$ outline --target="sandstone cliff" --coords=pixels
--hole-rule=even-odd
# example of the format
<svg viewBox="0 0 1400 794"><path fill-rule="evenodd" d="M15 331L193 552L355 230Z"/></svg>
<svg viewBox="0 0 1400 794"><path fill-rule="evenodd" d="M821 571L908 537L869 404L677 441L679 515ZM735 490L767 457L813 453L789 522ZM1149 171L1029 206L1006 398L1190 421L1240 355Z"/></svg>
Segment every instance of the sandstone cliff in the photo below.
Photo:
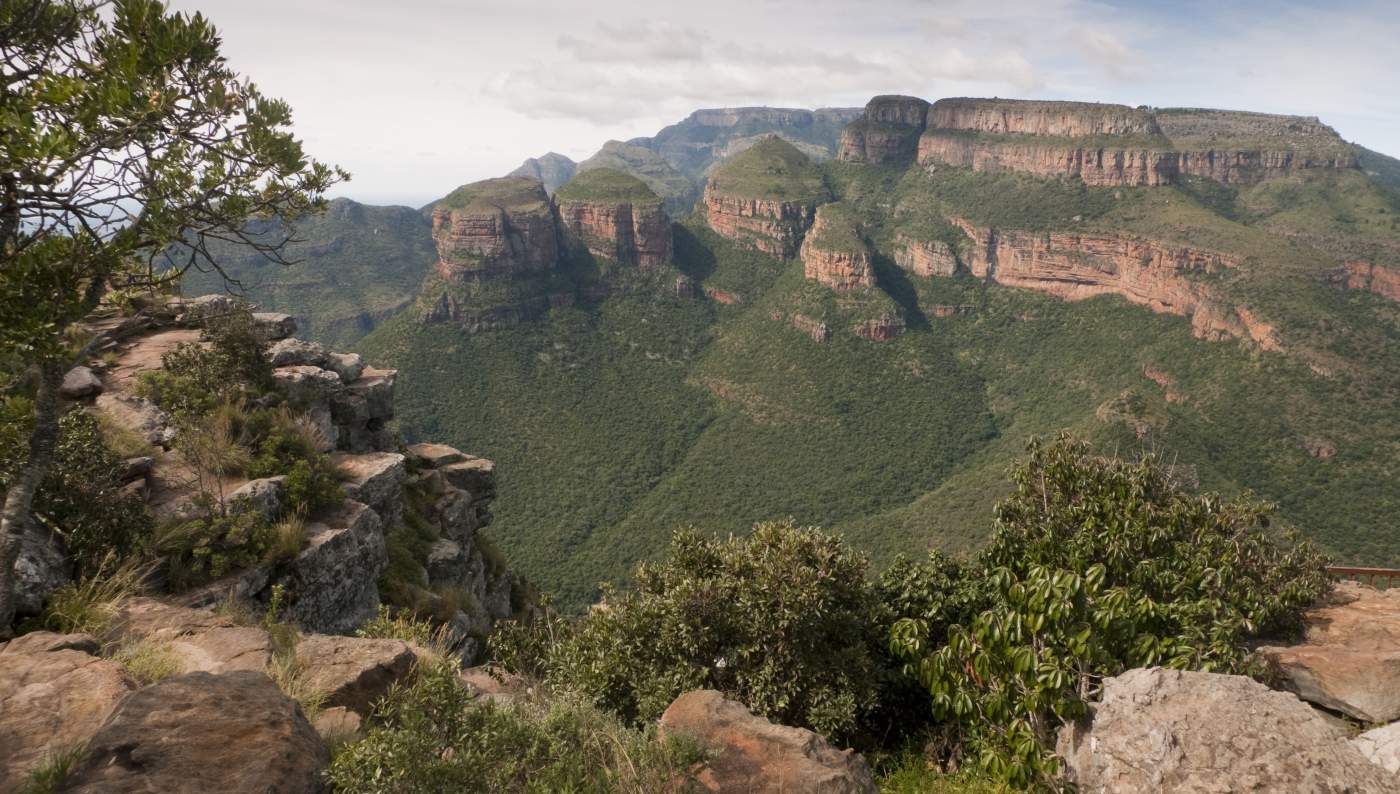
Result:
<svg viewBox="0 0 1400 794"><path fill-rule="evenodd" d="M919 240L903 234L897 234L895 240L894 260L896 265L903 269L920 276L952 276L958 271L959 263L956 252L950 244L942 240Z"/></svg>
<svg viewBox="0 0 1400 794"><path fill-rule="evenodd" d="M968 131L994 134L1009 133L1047 136L1078 137L1105 135L1157 135L1161 132L1151 111L1119 105L1081 102L1057 102L1004 99L949 98L936 101L928 110L928 126L935 129Z"/></svg>
<svg viewBox="0 0 1400 794"><path fill-rule="evenodd" d="M769 137L730 160L714 172L708 181L702 202L702 210L709 225L717 233L742 246L758 250L780 259L789 259L797 255L802 237L813 220L817 204L829 198L821 173L808 158L790 144L776 137Z"/></svg>
<svg viewBox="0 0 1400 794"><path fill-rule="evenodd" d="M848 125L843 131L836 158L842 161L884 165L912 162L917 152L920 133L924 132L929 103L911 96L877 96L868 103L862 116Z"/></svg>
<svg viewBox="0 0 1400 794"><path fill-rule="evenodd" d="M1237 261L1226 255L1190 247L1170 245L1125 234L1086 234L1067 232L1037 232L977 227L960 219L955 220L972 242L965 261L972 274L1004 285L1037 290L1069 301L1113 293L1157 312L1190 317L1195 336L1215 340L1230 337L1244 338L1265 350L1281 349L1273 327L1245 307L1232 305L1216 296L1207 283L1191 276L1215 273L1238 266Z"/></svg>
<svg viewBox="0 0 1400 794"><path fill-rule="evenodd" d="M871 252L861 233L854 216L843 203L821 205L816 212L814 222L803 243L800 252L806 278L838 291L873 287L875 283Z"/></svg>
<svg viewBox="0 0 1400 794"><path fill-rule="evenodd" d="M610 169L598 168L581 174L562 188L557 194L560 219L568 237L594 255L622 264L654 267L670 261L672 245L671 226L660 198L637 178Z"/></svg>
<svg viewBox="0 0 1400 794"><path fill-rule="evenodd" d="M1336 281L1345 285L1348 289L1369 291L1390 300L1400 302L1400 268L1389 267L1362 260L1354 260L1345 263L1344 267L1336 274Z"/></svg>

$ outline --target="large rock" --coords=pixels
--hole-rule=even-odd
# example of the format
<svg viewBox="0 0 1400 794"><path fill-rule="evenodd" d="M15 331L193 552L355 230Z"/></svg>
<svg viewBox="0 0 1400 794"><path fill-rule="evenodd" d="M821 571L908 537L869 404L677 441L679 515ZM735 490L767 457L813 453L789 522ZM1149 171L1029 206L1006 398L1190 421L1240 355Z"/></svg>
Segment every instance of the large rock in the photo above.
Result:
<svg viewBox="0 0 1400 794"><path fill-rule="evenodd" d="M314 690L326 693L327 706L346 708L366 717L373 703L385 694L396 683L407 677L413 668L416 657L412 647L400 640L313 635L302 640L296 647L296 659L306 673L308 683Z"/></svg>
<svg viewBox="0 0 1400 794"><path fill-rule="evenodd" d="M269 312L256 312L251 315L254 328L257 333L265 339L272 341L282 340L295 334L297 329L296 319L289 314Z"/></svg>
<svg viewBox="0 0 1400 794"><path fill-rule="evenodd" d="M96 407L99 412L106 414L117 424L134 432L148 443L169 448L175 439L176 431L169 415L151 402L143 398L125 394L103 393L96 399Z"/></svg>
<svg viewBox="0 0 1400 794"><path fill-rule="evenodd" d="M381 519L369 506L359 502L348 501L333 513L306 525L308 545L291 563L290 571L277 581L285 585L290 597L288 608L292 619L308 630L321 633L340 634L349 633L376 613L379 602L376 580L388 562Z"/></svg>
<svg viewBox="0 0 1400 794"><path fill-rule="evenodd" d="M387 520L397 515L402 483L406 474L405 458L402 454L387 452L372 452L362 454L340 453L333 454L330 459L342 483L342 487L350 498L368 504Z"/></svg>
<svg viewBox="0 0 1400 794"><path fill-rule="evenodd" d="M1370 761L1346 739L1344 729L1291 694L1274 691L1246 677L1150 668L1132 670L1104 682L1103 697L1090 718L1061 728L1056 751L1065 761L1069 776L1081 793L1194 792L1348 792L1352 794L1379 794L1398 791L1400 781Z"/></svg>
<svg viewBox="0 0 1400 794"><path fill-rule="evenodd" d="M96 643L85 635L60 635L41 632L23 636L0 647L0 794L20 791L31 771L51 754L65 751L86 741L135 686L119 665L87 653Z"/></svg>
<svg viewBox="0 0 1400 794"><path fill-rule="evenodd" d="M68 371L64 377L59 391L62 395L70 399L84 399L96 396L103 390L102 382L92 370L85 366L77 366Z"/></svg>
<svg viewBox="0 0 1400 794"><path fill-rule="evenodd" d="M142 639L166 644L170 651L180 662L182 672L201 672L219 673L238 670L264 671L272 658L273 646L268 633L260 628L235 625L232 621L210 611L173 606L150 598L132 598L124 602L118 609L117 631L129 641Z"/></svg>
<svg viewBox="0 0 1400 794"><path fill-rule="evenodd" d="M774 724L712 690L699 690L680 695L660 718L662 735L684 736L702 743L714 753L697 773L697 781L706 791L787 794L837 794L877 792L868 765L858 753L834 749L824 738L808 730Z"/></svg>
<svg viewBox="0 0 1400 794"><path fill-rule="evenodd" d="M230 511L234 513L252 511L259 513L264 519L273 520L282 512L284 505L285 483L285 474L272 477L252 480L239 487L225 497L224 501Z"/></svg>
<svg viewBox="0 0 1400 794"><path fill-rule="evenodd" d="M466 456L458 450L447 445L432 443L418 443L407 446L408 455L415 465L431 468L436 468L466 460Z"/></svg>
<svg viewBox="0 0 1400 794"><path fill-rule="evenodd" d="M60 791L89 794L249 792L308 793L321 791L321 772L330 759L327 749L296 703L284 695L264 673L234 672L217 675L199 672L170 678L128 696L89 742L88 749Z"/></svg>
<svg viewBox="0 0 1400 794"><path fill-rule="evenodd" d="M293 405L306 406L330 398L343 388L340 378L336 373L313 365L290 365L275 369L273 373L273 382L275 387L280 390Z"/></svg>
<svg viewBox="0 0 1400 794"><path fill-rule="evenodd" d="M1400 721L1387 726L1364 732L1352 740L1352 744L1358 748L1365 757L1373 763L1381 766L1393 774L1400 775Z"/></svg>
<svg viewBox="0 0 1400 794"><path fill-rule="evenodd" d="M1381 591L1360 584L1348 582L1339 584L1326 603L1305 613L1306 632L1303 644L1287 647L1265 647L1259 651L1283 674L1286 686L1305 700L1368 722L1385 723L1400 719L1400 589Z"/></svg>
<svg viewBox="0 0 1400 794"><path fill-rule="evenodd" d="M439 468L449 484L470 493L474 499L494 493L495 487L494 473L495 465L493 461L483 458L469 457L465 460L448 464Z"/></svg>
<svg viewBox="0 0 1400 794"><path fill-rule="evenodd" d="M306 365L320 368L325 367L328 362L328 352L318 343L292 338L284 338L270 346L265 354L274 368L290 366Z"/></svg>
<svg viewBox="0 0 1400 794"><path fill-rule="evenodd" d="M50 593L71 581L71 567L62 538L49 530L31 522L30 526L23 530L19 553L15 563L15 601L17 614L32 615L40 613Z"/></svg>

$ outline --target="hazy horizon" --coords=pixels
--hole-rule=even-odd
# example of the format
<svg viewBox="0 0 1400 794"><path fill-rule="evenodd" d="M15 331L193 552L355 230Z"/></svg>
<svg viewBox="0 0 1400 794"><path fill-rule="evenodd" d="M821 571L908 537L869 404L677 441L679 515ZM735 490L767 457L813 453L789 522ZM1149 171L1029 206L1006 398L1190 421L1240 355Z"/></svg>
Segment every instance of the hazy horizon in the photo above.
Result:
<svg viewBox="0 0 1400 794"><path fill-rule="evenodd" d="M814 108L859 106L876 94L897 93L924 97L989 96L1110 102L1131 105L1210 107L1317 116L1348 140L1388 154L1400 155L1400 98L1388 87L1400 70L1400 11L1391 4L1362 0L1332 4L1244 2L1223 9L1209 3L1104 3L1073 0L1003 2L892 0L886 3L717 0L662 9L636 0L614 0L582 6L550 1L529 6L442 0L408 0L395 4L306 0L291 6L271 0L175 0L173 9L204 12L221 31L231 64L269 94L291 102L297 129L314 157L347 167L356 177L334 193L369 203L419 206L463 183L506 173L525 159L553 150L580 161L608 140L648 136L699 108L753 106Z"/></svg>

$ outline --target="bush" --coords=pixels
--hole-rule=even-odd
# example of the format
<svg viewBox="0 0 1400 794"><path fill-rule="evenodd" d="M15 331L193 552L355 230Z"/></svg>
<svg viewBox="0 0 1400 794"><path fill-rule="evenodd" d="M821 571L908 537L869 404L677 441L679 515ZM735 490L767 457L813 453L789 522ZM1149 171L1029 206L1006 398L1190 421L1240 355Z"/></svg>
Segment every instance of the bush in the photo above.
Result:
<svg viewBox="0 0 1400 794"><path fill-rule="evenodd" d="M71 410L59 420L59 435L51 465L36 494L32 510L38 521L61 535L79 578L96 574L110 549L137 550L148 533L149 520L141 498L121 493L122 462L105 445L96 419L85 410ZM28 457L27 439L33 410L27 400L11 399L0 408L0 497L4 493L9 477Z"/></svg>
<svg viewBox="0 0 1400 794"><path fill-rule="evenodd" d="M880 677L883 612L866 577L867 559L846 547L839 537L788 523L764 523L745 539L712 540L689 530L676 533L668 561L638 567L636 590L624 594L608 590L603 607L591 613L546 650L538 665L557 688L578 690L599 705L634 723L653 722L678 694L698 688L716 688L776 722L807 727L830 736L848 737L871 708ZM500 657L528 670L531 654L503 645L528 639L527 633L515 632L497 643Z"/></svg>
<svg viewBox="0 0 1400 794"><path fill-rule="evenodd" d="M277 540L274 527L256 511L246 511L235 514L210 513L206 516L165 526L158 531L157 550L166 559L168 584L174 592L194 587L238 570L258 564L267 559Z"/></svg>
<svg viewBox="0 0 1400 794"><path fill-rule="evenodd" d="M1152 459L1129 463L1092 456L1086 444L1062 438L1052 443L1031 442L1028 459L1013 472L1014 494L998 507L993 539L972 579L992 582L991 604L967 623L948 627L944 645L935 618L913 617L896 624L891 645L931 694L935 715L958 724L968 759L988 773L1017 785L1052 785L1059 765L1049 748L1056 726L1083 714L1103 678L1136 667L1152 665L1239 673L1256 672L1248 648L1249 640L1298 628L1302 610L1327 592L1326 558L1294 535L1269 533L1268 506L1248 498L1227 502L1212 494L1194 496L1179 489Z"/></svg>
<svg viewBox="0 0 1400 794"><path fill-rule="evenodd" d="M673 741L659 742L653 730L633 730L575 698L562 697L547 706L528 702L512 707L477 701L458 679L452 663L426 665L412 685L395 687L378 705L363 738L341 747L326 775L336 790L350 794L373 794L408 791L501 792L650 792L667 790L700 755L691 748Z"/></svg>
<svg viewBox="0 0 1400 794"><path fill-rule="evenodd" d="M334 471L323 456L319 456L313 459L296 461L287 471L284 483L286 504L291 511L303 515L313 515L325 508L339 504L346 498Z"/></svg>
<svg viewBox="0 0 1400 794"><path fill-rule="evenodd" d="M137 392L178 417L204 415L213 410L220 402L261 395L272 387L272 368L265 356L266 344L256 331L249 312L236 312L228 316L210 320L204 329L201 344L182 343L162 355L162 368L142 373Z"/></svg>

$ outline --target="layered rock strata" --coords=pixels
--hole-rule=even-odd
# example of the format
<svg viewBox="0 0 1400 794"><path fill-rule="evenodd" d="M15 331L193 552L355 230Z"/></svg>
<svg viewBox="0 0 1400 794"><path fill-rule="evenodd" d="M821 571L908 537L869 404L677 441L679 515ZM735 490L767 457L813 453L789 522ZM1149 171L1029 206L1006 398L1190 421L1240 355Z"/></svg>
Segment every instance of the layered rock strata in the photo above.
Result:
<svg viewBox="0 0 1400 794"><path fill-rule="evenodd" d="M815 204L811 202L757 199L722 195L711 185L706 188L702 201L707 223L716 233L745 247L752 248L779 259L791 259L799 253L803 235L815 217Z"/></svg>
<svg viewBox="0 0 1400 794"><path fill-rule="evenodd" d="M956 252L950 244L942 240L919 240L900 233L895 240L894 262L899 267L916 275L923 276L953 276L960 266Z"/></svg>
<svg viewBox="0 0 1400 794"><path fill-rule="evenodd" d="M1205 282L1190 278L1194 274L1217 273L1239 265L1233 257L1205 250L1167 244L1126 234L1088 234L1065 232L1041 232L977 227L961 219L953 219L972 242L966 253L966 264L973 275L1005 285L1040 291L1065 300L1079 300L1112 293L1157 312L1189 317L1196 337L1213 340L1234 337L1249 340L1263 350L1281 350L1274 328L1245 307L1232 305L1217 298Z"/></svg>
<svg viewBox="0 0 1400 794"><path fill-rule="evenodd" d="M817 209L814 221L800 249L800 253L804 266L805 277L838 291L845 291L873 287L875 283L871 252L861 235L859 227L840 204L827 204Z"/></svg>
<svg viewBox="0 0 1400 794"><path fill-rule="evenodd" d="M1389 267L1372 263L1364 260L1353 260L1347 262L1335 275L1334 281L1343 285L1348 289L1367 291L1393 301L1400 302L1400 268Z"/></svg>
<svg viewBox="0 0 1400 794"><path fill-rule="evenodd" d="M929 105L927 101L913 97L888 95L875 97L866 106L862 117L852 122L843 130L836 158L845 162L866 163L874 165L898 164L911 162L917 153L919 138L925 127Z"/></svg>
<svg viewBox="0 0 1400 794"><path fill-rule="evenodd" d="M926 116L929 128L999 134L1008 133L1049 136L1078 137L1102 135L1154 135L1162 133L1151 111L1119 105L1079 102L1057 102L1005 99L947 98L933 103Z"/></svg>
<svg viewBox="0 0 1400 794"><path fill-rule="evenodd" d="M567 238L593 255L621 264L651 268L670 262L672 247L671 224L660 198L640 180L612 169L598 168L581 174L557 193L559 217Z"/></svg>

